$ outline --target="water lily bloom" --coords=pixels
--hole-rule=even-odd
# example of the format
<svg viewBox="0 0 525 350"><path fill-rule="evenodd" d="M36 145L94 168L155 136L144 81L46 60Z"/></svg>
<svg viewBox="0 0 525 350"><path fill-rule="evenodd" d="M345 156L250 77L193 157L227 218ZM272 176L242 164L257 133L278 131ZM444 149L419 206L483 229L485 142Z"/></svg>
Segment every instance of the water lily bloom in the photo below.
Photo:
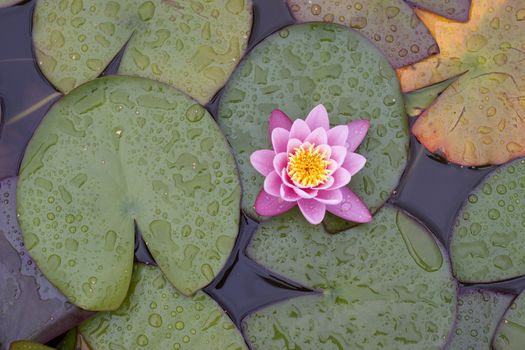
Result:
<svg viewBox="0 0 525 350"><path fill-rule="evenodd" d="M362 223L371 221L371 215L363 201L347 187L352 177L364 167L366 160L363 156L354 152L365 138L369 125L368 120L360 120L330 128L328 113L323 105L318 105L310 112L305 120L298 119L293 122L282 110L274 110L271 114L269 122L269 133L273 149L256 151L251 155L250 160L255 169L265 177L264 186L256 198L255 209L258 214L264 216L276 216L288 211L297 205L306 219L313 224L319 224L323 219L327 211L347 220Z"/></svg>

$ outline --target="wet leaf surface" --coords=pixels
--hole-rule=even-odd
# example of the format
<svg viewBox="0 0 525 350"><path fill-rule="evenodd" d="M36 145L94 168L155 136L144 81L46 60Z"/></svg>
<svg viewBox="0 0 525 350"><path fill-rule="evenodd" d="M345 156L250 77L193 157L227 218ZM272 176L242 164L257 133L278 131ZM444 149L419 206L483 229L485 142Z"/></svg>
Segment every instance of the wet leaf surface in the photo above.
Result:
<svg viewBox="0 0 525 350"><path fill-rule="evenodd" d="M140 76L168 83L187 93L202 103L208 102L226 81L244 52L250 32L252 21L251 0L224 0L202 1L155 0L151 1L136 0L123 2L100 0L74 0L70 1L38 1L35 11L33 34L36 55L43 73L59 90L66 93L78 86L99 76L123 46L127 45L119 70L119 74Z"/></svg>
<svg viewBox="0 0 525 350"><path fill-rule="evenodd" d="M333 125L348 123L353 120L364 119L370 120L371 127L363 144L357 151L368 159L366 167L352 178L349 187L359 195L374 212L381 206L396 186L406 164L408 143L408 127L404 109L403 100L395 74L386 60L375 47L359 34L332 24L304 24L289 27L271 36L252 51L234 74L221 99L218 122L234 149L243 185L243 208L251 217L256 217L253 206L264 179L254 170L249 161L250 154L256 150L270 148L268 133L268 121L271 111L276 108L283 109L291 119L304 118L315 105L322 102L327 108ZM329 231L339 231L349 226L347 222L338 219L329 221Z"/></svg>
<svg viewBox="0 0 525 350"><path fill-rule="evenodd" d="M511 306L505 314L500 324L494 337L492 345L494 350L517 350L522 349L525 339L525 293L522 292L513 302Z"/></svg>
<svg viewBox="0 0 525 350"><path fill-rule="evenodd" d="M451 350L491 350L491 342L499 322L504 313L511 303L514 297L513 295L478 289L472 289L468 288L461 291L459 295L457 319L448 344L444 349Z"/></svg>
<svg viewBox="0 0 525 350"><path fill-rule="evenodd" d="M100 313L80 326L78 330L91 348L98 350L133 349L137 348L160 349L199 349L222 350L242 350L247 349L241 334L221 308L207 295L200 292L191 297L186 297L173 288L159 269L136 263L134 270L129 293L121 307L117 311Z"/></svg>
<svg viewBox="0 0 525 350"><path fill-rule="evenodd" d="M456 21L466 22L469 18L469 12L471 5L471 0L407 0L408 3L422 9Z"/></svg>
<svg viewBox="0 0 525 350"><path fill-rule="evenodd" d="M456 81L457 77L452 77L442 82L431 85L427 87L423 88L410 92L404 94L405 103L405 107L407 114L411 117L416 117L418 116L432 105L439 96L454 82Z"/></svg>
<svg viewBox="0 0 525 350"><path fill-rule="evenodd" d="M249 316L245 322L244 327L248 339L255 349L349 349L360 348L373 349L386 348L421 349L436 348L444 344L455 317L456 287L451 276L447 259L443 259L443 251L425 229L404 214L390 207L384 207L376 215L371 223L362 225L337 235L329 235L319 226L311 226L304 220L300 220L291 212L262 224L248 251L249 256L277 273L320 291L320 295L297 298L270 306Z"/></svg>
<svg viewBox="0 0 525 350"><path fill-rule="evenodd" d="M46 342L59 335L67 329L88 317L90 313L84 312L70 304L64 296L44 278L29 255L27 250L23 243L19 227L16 218L16 210L15 195L16 179L9 178L0 181L0 322L0 349L7 349L12 341L22 339L33 339L39 341Z"/></svg>
<svg viewBox="0 0 525 350"><path fill-rule="evenodd" d="M522 257L525 249L525 160L517 160L494 171L469 195L456 223L450 245L452 262L455 276L460 280L466 282L494 282L520 276L525 274L525 262Z"/></svg>
<svg viewBox="0 0 525 350"><path fill-rule="evenodd" d="M365 36L376 46L380 49L394 67L400 67L417 62L431 55L438 53L439 49L434 39L426 27L414 13L412 8L402 0L369 0L365 1L345 0L340 1L324 0L287 0L289 6L293 16L300 22L331 22L347 26L358 31Z"/></svg>
<svg viewBox="0 0 525 350"><path fill-rule="evenodd" d="M85 309L96 310L116 309L125 297L131 275L135 221L154 258L169 280L183 293L190 294L208 284L223 266L234 244L239 225L240 188L235 164L226 140L209 114L199 105L171 87L146 79L114 76L95 80L71 92L54 106L37 130L28 147L22 164L17 192L19 219L27 248L47 278L73 302Z"/></svg>
<svg viewBox="0 0 525 350"><path fill-rule="evenodd" d="M525 154L525 98L523 94L525 87L525 71L523 63L525 59L525 48L520 33L525 32L525 5L519 0L502 1L494 0L473 1L470 21L466 23L458 23L424 12L417 12L436 38L441 50L440 54L408 67L398 70L403 90L409 91L423 87L463 73L417 121L413 128L413 132L430 151L443 155L448 161L462 165L479 166L490 164L501 164Z"/></svg>

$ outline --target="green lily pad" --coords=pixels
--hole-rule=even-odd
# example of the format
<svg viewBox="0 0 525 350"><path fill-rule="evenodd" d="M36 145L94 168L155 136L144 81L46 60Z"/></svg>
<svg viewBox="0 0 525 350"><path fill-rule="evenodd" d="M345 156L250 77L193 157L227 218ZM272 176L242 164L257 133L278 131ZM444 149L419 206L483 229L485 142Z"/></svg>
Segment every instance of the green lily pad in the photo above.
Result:
<svg viewBox="0 0 525 350"><path fill-rule="evenodd" d="M366 119L372 123L367 137L357 152L369 159L365 168L352 178L349 187L363 199L373 212L381 206L396 186L406 164L409 138L403 99L395 73L388 62L368 40L357 32L332 24L302 24L289 27L271 36L255 48L246 58L232 77L220 102L218 122L234 149L243 185L243 208L251 217L258 218L253 208L256 196L262 186L264 180L250 164L249 157L256 149L269 149L268 120L273 109L282 109L291 119L306 118L309 111L319 103L323 103L329 112L331 124L346 124L353 120ZM346 221L341 226L337 220L334 232L348 226Z"/></svg>
<svg viewBox="0 0 525 350"><path fill-rule="evenodd" d="M29 341L15 341L17 342L13 342L10 346L10 350L54 350L53 348L43 345Z"/></svg>
<svg viewBox="0 0 525 350"><path fill-rule="evenodd" d="M24 0L0 0L0 8L7 7L14 5L23 1Z"/></svg>
<svg viewBox="0 0 525 350"><path fill-rule="evenodd" d="M439 48L429 31L413 11L411 7L402 0L369 0L365 1L345 0L340 1L326 0L287 0L293 16L300 22L331 22L348 26L353 29L358 30L380 49L394 67L401 67L414 63L439 52Z"/></svg>
<svg viewBox="0 0 525 350"><path fill-rule="evenodd" d="M525 160L521 159L510 163L496 170L483 181L478 188L471 193L460 214L451 239L451 255L454 274L460 280L466 282L494 282L520 276L525 274L525 262L523 258L525 247Z"/></svg>
<svg viewBox="0 0 525 350"><path fill-rule="evenodd" d="M513 295L499 293L488 290L474 289L467 289L460 293L458 303L458 313L455 328L451 335L452 336L446 350L492 350L491 345L492 339L501 318L512 301Z"/></svg>
<svg viewBox="0 0 525 350"><path fill-rule="evenodd" d="M222 350L242 350L247 349L242 336L233 323L220 307L208 296L201 291L192 297L183 296L169 284L160 270L154 267L137 264L135 266L129 293L125 301L117 311L100 313L79 326L79 331L90 347L97 350L117 350L145 348L150 349L199 349Z"/></svg>
<svg viewBox="0 0 525 350"><path fill-rule="evenodd" d="M469 18L469 12L471 4L471 0L407 0L407 2L417 7L437 14L444 17L448 18L452 20L466 22Z"/></svg>
<svg viewBox="0 0 525 350"><path fill-rule="evenodd" d="M525 293L522 292L513 302L510 308L508 309L503 318L494 337L492 345L494 350L521 350L525 341Z"/></svg>
<svg viewBox="0 0 525 350"><path fill-rule="evenodd" d="M371 223L362 225L337 235L329 235L319 226L310 225L303 219L297 219L292 211L263 224L248 249L250 256L273 271L319 291L322 294L294 299L270 306L251 315L245 320L244 327L249 342L257 349L435 349L444 344L455 318L456 296L456 285L451 276L447 259L443 259L443 251L425 229L401 212L387 206L378 212Z"/></svg>
<svg viewBox="0 0 525 350"><path fill-rule="evenodd" d="M63 0L59 1L38 1L34 14L33 35L36 55L42 71L49 81L66 94L76 87L97 77L124 46L126 46L119 70L119 74L140 76L161 81L175 86L204 104L209 101L224 84L234 69L246 47L252 24L252 8L250 0L147 0L112 1L102 0Z"/></svg>
<svg viewBox="0 0 525 350"><path fill-rule="evenodd" d="M404 91L409 91L442 81L453 76L465 73L441 94L434 104L420 116L414 125L412 131L422 144L430 151L441 155L450 162L467 166L482 166L492 164L502 164L525 155L525 99L522 94L525 89L525 67L522 63L525 57L522 35L516 34L525 32L525 5L522 0L487 0L472 2L471 19L465 23L452 22L447 19L428 13L420 12L420 17L434 35L441 50L440 54L398 71Z"/></svg>
<svg viewBox="0 0 525 350"><path fill-rule="evenodd" d="M227 142L212 118L205 109L175 89L157 82L140 78L113 76L92 81L73 91L55 104L35 133L25 153L17 189L17 205L20 224L27 248L46 277L74 303L88 310L112 310L117 308L125 297L130 280L133 260L134 220L138 226L154 258L172 284L183 293L190 294L208 284L221 269L233 247L239 224L240 187L236 167Z"/></svg>

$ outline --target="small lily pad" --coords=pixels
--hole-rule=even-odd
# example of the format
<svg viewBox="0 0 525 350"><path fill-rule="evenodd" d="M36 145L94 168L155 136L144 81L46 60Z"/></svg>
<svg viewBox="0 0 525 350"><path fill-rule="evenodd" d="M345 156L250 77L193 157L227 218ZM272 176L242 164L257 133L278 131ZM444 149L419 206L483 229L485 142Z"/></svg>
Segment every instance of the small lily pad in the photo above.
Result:
<svg viewBox="0 0 525 350"><path fill-rule="evenodd" d="M525 160L517 160L493 171L469 196L458 218L451 241L451 255L454 274L460 280L466 282L491 282L504 280L525 274L525 262L523 258L525 247Z"/></svg>
<svg viewBox="0 0 525 350"><path fill-rule="evenodd" d="M26 151L21 168L17 194L19 219L26 246L45 276L74 303L87 310L112 310L119 306L126 295L132 270L135 221L154 258L172 284L185 294L190 294L208 284L221 269L233 247L239 224L240 187L235 163L226 140L213 120L205 109L175 89L154 81L138 78L112 76L92 81L73 91L55 104L35 133Z"/></svg>
<svg viewBox="0 0 525 350"><path fill-rule="evenodd" d="M353 29L358 30L380 49L394 67L402 67L419 61L431 55L438 53L439 49L434 39L426 27L415 14L410 6L402 0L370 0L359 2L352 0L335 1L331 0L287 0L293 16L300 22L331 22L348 26Z"/></svg>
<svg viewBox="0 0 525 350"><path fill-rule="evenodd" d="M444 157L450 162L468 166L481 166L491 164L502 164L508 161L525 155L525 104L523 94L525 87L525 67L522 63L525 58L525 52L523 48L523 36L516 33L525 33L525 4L520 0L501 1L497 0L473 1L470 20L466 23L459 23L422 11L417 12L434 35L441 50L440 54L405 68L398 70L403 90L409 91L433 84L463 73L454 83L441 94L434 104L419 117L413 128L413 132L427 149Z"/></svg>
<svg viewBox="0 0 525 350"><path fill-rule="evenodd" d="M407 0L407 2L417 7L434 13L446 18L457 21L466 22L469 18L469 12L472 0Z"/></svg>
<svg viewBox="0 0 525 350"><path fill-rule="evenodd" d="M117 350L142 348L153 349L199 349L222 350L242 350L247 349L242 336L233 323L222 309L208 296L201 291L192 297L186 297L173 288L159 269L136 263L128 296L120 308L116 311L100 313L79 326L79 332L91 348L98 350Z"/></svg>
<svg viewBox="0 0 525 350"><path fill-rule="evenodd" d="M492 345L494 350L521 350L525 341L525 293L522 292L513 302L512 304L505 314L500 324L494 337Z"/></svg>
<svg viewBox="0 0 525 350"><path fill-rule="evenodd" d="M290 212L262 224L248 250L250 256L273 271L319 291L319 295L301 297L270 306L249 316L244 323L247 338L255 349L432 349L443 346L455 318L456 296L456 285L451 276L447 259L443 259L443 251L425 229L401 212L387 206L378 212L371 223L361 225L346 232L334 236L326 233L321 226L314 226Z"/></svg>
<svg viewBox="0 0 525 350"><path fill-rule="evenodd" d="M120 74L135 75L168 83L184 91L202 103L208 102L229 77L246 48L252 24L252 8L250 0L214 0L210 1L194 0L140 0L118 1L96 0L74 0L70 1L38 1L34 14L33 37L36 55L42 72L61 91L67 93L76 87L99 76L122 47L127 45L119 70Z"/></svg>
<svg viewBox="0 0 525 350"><path fill-rule="evenodd" d="M489 290L473 289L465 289L459 295L457 320L448 345L446 350L491 350L491 342L499 322L514 297L512 295L495 292Z"/></svg>
<svg viewBox="0 0 525 350"><path fill-rule="evenodd" d="M371 126L365 140L357 152L366 157L368 161L365 168L352 178L349 187L361 197L373 212L381 206L396 186L406 164L409 138L407 120L397 78L389 63L375 47L359 33L334 24L302 24L289 27L271 36L255 48L246 58L232 77L220 102L218 122L235 151L243 186L243 208L251 217L258 218L253 209L256 197L263 184L263 179L250 164L249 157L255 150L271 148L268 133L268 122L272 109L282 109L291 119L304 118L316 104L323 103L328 111L333 125L346 124L354 120L365 119L370 121ZM349 226L346 221L336 221L337 226L332 232Z"/></svg>

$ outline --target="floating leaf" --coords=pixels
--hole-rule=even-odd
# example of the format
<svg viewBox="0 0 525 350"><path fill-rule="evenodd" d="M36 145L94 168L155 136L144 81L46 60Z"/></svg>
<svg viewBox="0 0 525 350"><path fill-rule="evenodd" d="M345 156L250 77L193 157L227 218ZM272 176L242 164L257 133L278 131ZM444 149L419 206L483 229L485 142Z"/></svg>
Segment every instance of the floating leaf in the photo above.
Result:
<svg viewBox="0 0 525 350"><path fill-rule="evenodd" d="M429 31L413 11L411 7L402 0L370 0L359 2L352 0L335 1L331 0L287 0L293 16L300 22L314 22L321 21L338 23L359 31L380 49L394 67L400 67L417 62L429 56L439 52L438 46Z"/></svg>
<svg viewBox="0 0 525 350"><path fill-rule="evenodd" d="M448 345L445 349L452 350L491 350L491 341L499 322L505 311L513 299L512 295L495 292L489 290L473 289L465 289L459 295L457 320Z"/></svg>
<svg viewBox="0 0 525 350"><path fill-rule="evenodd" d="M16 178L7 178L0 181L0 331L0 349L6 347L13 341L23 339L31 339L46 342L58 336L74 325L92 315L71 305L63 295L52 285L45 278L29 255L24 245L17 220L15 194Z"/></svg>
<svg viewBox="0 0 525 350"><path fill-rule="evenodd" d="M232 248L238 231L239 219L240 188L235 163L226 140L206 110L173 88L146 79L114 76L92 81L73 91L55 104L35 133L26 151L21 168L17 197L20 223L27 247L46 277L74 303L88 310L105 310L117 308L125 297L131 275L133 256L134 220L138 226L153 256L169 280L183 293L190 294L208 284L223 266Z"/></svg>
<svg viewBox="0 0 525 350"><path fill-rule="evenodd" d="M407 119L404 111L403 100L395 74L386 60L374 46L358 33L333 24L304 24L289 27L271 36L252 51L234 74L226 89L219 106L219 124L234 148L243 184L243 209L253 217L257 217L253 209L256 196L262 186L263 178L254 170L249 161L250 154L258 149L270 148L268 132L268 120L273 109L280 108L293 119L304 118L317 103L324 103L334 124L344 124L353 120L364 119L370 120L371 126L366 139L357 152L368 158L367 166L353 178L349 185L374 212L382 205L396 186L406 164L408 141ZM349 224L345 222L332 231L340 230Z"/></svg>
<svg viewBox="0 0 525 350"><path fill-rule="evenodd" d="M430 152L440 153L450 162L471 166L480 166L490 164L501 164L525 154L525 77L525 69L523 63L525 56L525 49L521 33L525 33L525 6L521 0L476 0L472 4L471 20L467 23L455 23L443 18L424 12L417 12L436 37L442 52L438 55L398 71L403 89L407 91L420 88L466 72L454 82L416 122L412 131Z"/></svg>
<svg viewBox="0 0 525 350"><path fill-rule="evenodd" d="M290 212L262 224L248 250L250 256L273 271L295 280L309 287L320 290L322 294L297 298L268 307L248 317L244 324L247 338L256 349L432 349L444 344L455 317L456 287L451 276L447 261L443 259L442 251L428 232L401 212L389 207L383 207L376 215L371 223L362 225L337 235L329 235L319 226L310 225Z"/></svg>
<svg viewBox="0 0 525 350"><path fill-rule="evenodd" d="M36 55L43 73L57 88L66 93L85 82L97 78L122 47L127 46L118 72L125 75L135 75L168 83L184 91L202 103L208 102L226 81L244 52L251 28L251 0L214 0L210 1L194 0L138 0L124 1L90 0L74 0L72 1L38 1L35 11L33 34Z"/></svg>
<svg viewBox="0 0 525 350"><path fill-rule="evenodd" d="M442 82L434 84L424 88L410 92L404 94L405 104L405 108L407 113L410 117L414 117L418 116L425 110L431 106L443 91L447 89L452 83L456 81L457 77L452 77Z"/></svg>
<svg viewBox="0 0 525 350"><path fill-rule="evenodd" d="M492 345L494 350L522 350L525 339L525 293L522 292L513 302L511 306L507 311L494 336Z"/></svg>
<svg viewBox="0 0 525 350"><path fill-rule="evenodd" d="M10 350L54 350L53 348L43 345L29 341L16 341L18 342L13 342L10 347Z"/></svg>
<svg viewBox="0 0 525 350"><path fill-rule="evenodd" d="M471 0L405 0L409 3L417 7L434 13L447 18L457 21L466 22L469 18L469 12L471 4Z"/></svg>
<svg viewBox="0 0 525 350"><path fill-rule="evenodd" d="M497 169L472 192L459 215L451 241L451 255L454 274L460 280L466 282L488 282L499 281L523 275L525 274L525 262L523 258L525 247L525 160L518 160Z"/></svg>
<svg viewBox="0 0 525 350"><path fill-rule="evenodd" d="M230 319L216 303L206 294L199 292L190 298L180 294L169 284L160 270L154 267L137 264L134 268L129 294L120 308L113 312L100 313L80 326L79 331L90 347L97 350L134 349L138 348L157 349L199 349L222 350L240 350L247 349L242 336Z"/></svg>

